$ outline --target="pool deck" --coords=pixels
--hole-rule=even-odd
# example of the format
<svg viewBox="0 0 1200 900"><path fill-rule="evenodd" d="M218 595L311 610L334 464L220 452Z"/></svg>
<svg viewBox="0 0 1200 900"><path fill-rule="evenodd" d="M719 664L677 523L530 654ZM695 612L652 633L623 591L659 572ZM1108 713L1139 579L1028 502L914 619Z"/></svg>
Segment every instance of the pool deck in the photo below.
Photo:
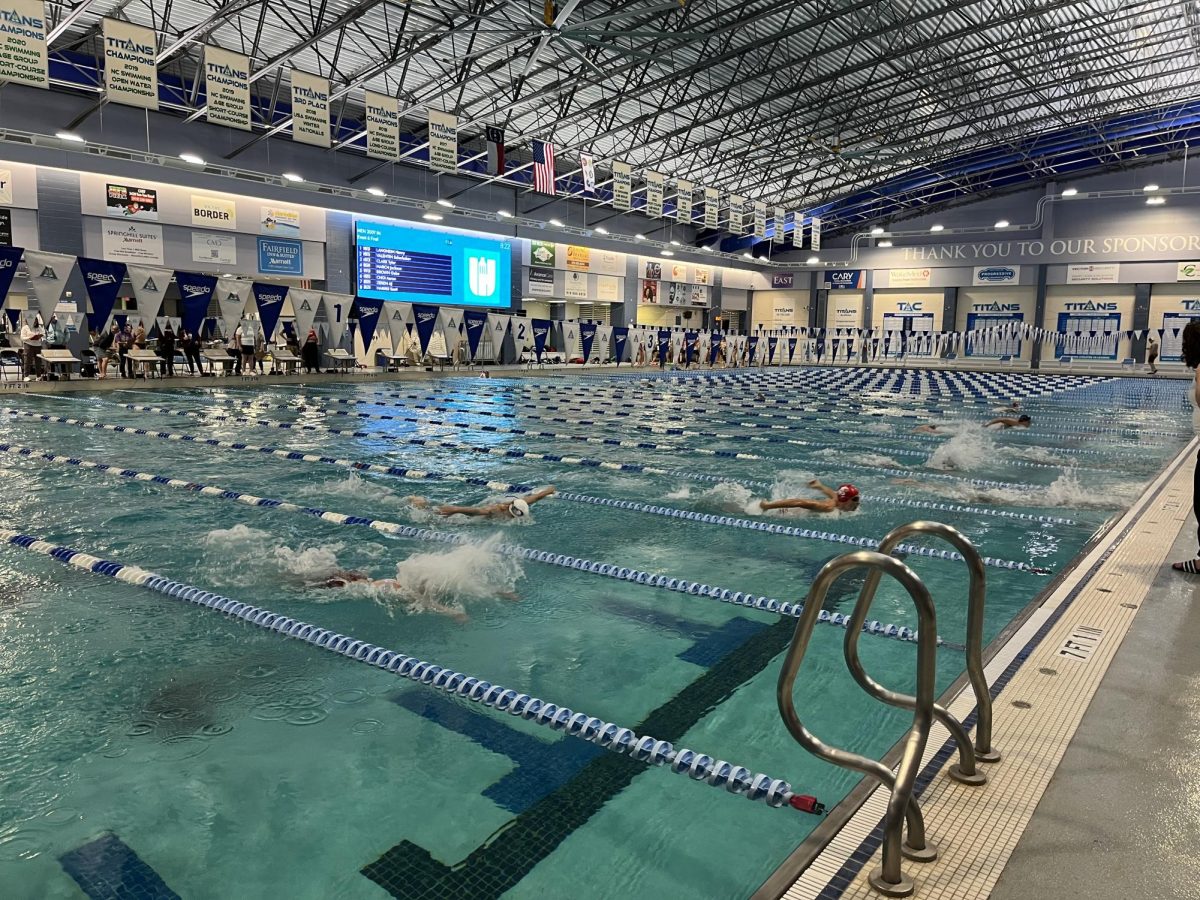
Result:
<svg viewBox="0 0 1200 900"><path fill-rule="evenodd" d="M1003 761L984 768L991 782L975 789L952 782L941 771L952 759L947 731L936 723L923 759L921 803L931 843L941 850L932 863L903 862L904 871L916 881L916 898L1026 900L1080 889L1095 897L1195 898L1198 874L1193 841L1198 830L1194 775L1200 756L1194 685L1200 666L1200 611L1192 611L1191 600L1200 597L1200 578L1189 579L1169 571L1169 561L1190 556L1194 545L1191 497L1196 443L1192 441L1120 520L1091 546L1071 572L1055 584L986 665L995 698L994 740ZM878 827L886 804L886 792L872 789L864 803L784 894L787 900L879 897L865 877L879 865ZM946 705L962 720L974 709L974 699L967 690Z"/></svg>

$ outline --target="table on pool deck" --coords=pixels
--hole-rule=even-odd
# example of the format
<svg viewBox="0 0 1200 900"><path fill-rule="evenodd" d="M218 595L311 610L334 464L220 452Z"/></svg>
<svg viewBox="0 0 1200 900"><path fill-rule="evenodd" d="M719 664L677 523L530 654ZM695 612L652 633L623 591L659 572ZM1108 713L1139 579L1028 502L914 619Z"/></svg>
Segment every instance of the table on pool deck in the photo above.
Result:
<svg viewBox="0 0 1200 900"><path fill-rule="evenodd" d="M282 370L283 374L294 374L301 361L299 357L296 356L288 350L284 349L278 349L271 352L272 369L272 373Z"/></svg>
<svg viewBox="0 0 1200 900"><path fill-rule="evenodd" d="M48 374L55 374L55 368L62 369L63 376L69 378L72 367L79 365L81 361L72 355L70 351L65 349L45 349L39 353Z"/></svg>
<svg viewBox="0 0 1200 900"><path fill-rule="evenodd" d="M148 369L156 372L161 378L162 367L165 361L154 352L148 349L133 349L128 354L128 358L131 362L139 364L143 375L149 375Z"/></svg>
<svg viewBox="0 0 1200 900"><path fill-rule="evenodd" d="M343 349L326 350L326 357L333 362L338 371L342 373L349 372L356 364L356 359L354 355Z"/></svg>
<svg viewBox="0 0 1200 900"><path fill-rule="evenodd" d="M228 374L232 369L236 361L234 357L230 356L226 350L222 349L207 349L202 352L203 359L207 361L209 365L209 371L211 374L218 363L222 366L222 374Z"/></svg>

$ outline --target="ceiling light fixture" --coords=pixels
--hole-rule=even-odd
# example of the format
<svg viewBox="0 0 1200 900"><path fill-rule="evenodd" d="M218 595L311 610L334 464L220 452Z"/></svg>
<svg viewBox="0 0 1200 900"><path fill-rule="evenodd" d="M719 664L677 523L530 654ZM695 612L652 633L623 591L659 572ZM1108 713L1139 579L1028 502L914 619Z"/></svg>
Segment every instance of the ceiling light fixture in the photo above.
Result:
<svg viewBox="0 0 1200 900"><path fill-rule="evenodd" d="M665 249L661 251L661 255L665 257L673 257L675 252Z"/></svg>
<svg viewBox="0 0 1200 900"><path fill-rule="evenodd" d="M806 264L811 266L820 264L820 261L817 256L811 256L806 260Z"/></svg>
<svg viewBox="0 0 1200 900"><path fill-rule="evenodd" d="M713 247L711 246L706 246L701 246L700 250L707 252L713 252Z"/></svg>
<svg viewBox="0 0 1200 900"><path fill-rule="evenodd" d="M1147 205L1152 205L1156 206L1165 204L1167 198L1160 196L1155 196L1153 197L1149 197L1146 201Z"/></svg>
<svg viewBox="0 0 1200 900"><path fill-rule="evenodd" d="M427 221L438 222L443 220L443 216L439 214L432 212L426 212L422 218Z"/></svg>
<svg viewBox="0 0 1200 900"><path fill-rule="evenodd" d="M300 183L304 182L304 178L296 173L286 172L281 177L289 182Z"/></svg>
<svg viewBox="0 0 1200 900"><path fill-rule="evenodd" d="M205 159L195 154L189 153L180 153L179 158L183 161L192 164L202 166L206 165Z"/></svg>
<svg viewBox="0 0 1200 900"><path fill-rule="evenodd" d="M601 226L599 226L594 229L595 233L602 235L608 235L609 231L605 228Z"/></svg>
<svg viewBox="0 0 1200 900"><path fill-rule="evenodd" d="M893 241L885 239L878 242L877 246L881 248L891 248L893 245Z"/></svg>
<svg viewBox="0 0 1200 900"><path fill-rule="evenodd" d="M1070 197L1074 196L1078 193L1077 189L1073 187L1069 187L1061 192L1061 196L1066 197Z"/></svg>
<svg viewBox="0 0 1200 900"><path fill-rule="evenodd" d="M754 259L753 255L749 252L743 252L742 256L745 258L750 259Z"/></svg>
<svg viewBox="0 0 1200 900"><path fill-rule="evenodd" d="M367 193L373 196L380 197L386 196L386 192L382 189L378 187L370 187L366 189Z"/></svg>
<svg viewBox="0 0 1200 900"><path fill-rule="evenodd" d="M883 234L885 230L882 226L877 225L871 229L871 234L877 236Z"/></svg>
<svg viewBox="0 0 1200 900"><path fill-rule="evenodd" d="M940 232L944 230L944 226L940 224L935 224L930 227L930 232Z"/></svg>
<svg viewBox="0 0 1200 900"><path fill-rule="evenodd" d="M555 227L564 227L562 222L556 218L552 218L548 220L548 224Z"/></svg>
<svg viewBox="0 0 1200 900"><path fill-rule="evenodd" d="M994 226L997 229L1003 229L1009 227L1009 221L1005 219L1001 219L996 222Z"/></svg>
<svg viewBox="0 0 1200 900"><path fill-rule="evenodd" d="M681 245L679 241L675 239L671 239L669 242L671 246L675 246L676 247L681 246Z"/></svg>
<svg viewBox="0 0 1200 900"><path fill-rule="evenodd" d="M58 139L69 142L78 143L84 143L86 142L84 138L74 133L61 131L55 135Z"/></svg>
<svg viewBox="0 0 1200 900"><path fill-rule="evenodd" d="M513 214L506 210L502 209L497 211L497 215L502 218L512 218Z"/></svg>
<svg viewBox="0 0 1200 900"><path fill-rule="evenodd" d="M640 240L645 240L645 236L641 233L637 233L636 235L635 233L635 240L642 241Z"/></svg>
<svg viewBox="0 0 1200 900"><path fill-rule="evenodd" d="M450 209L454 209L455 205L449 200L440 198L435 202L439 205L445 208Z"/></svg>
<svg viewBox="0 0 1200 900"><path fill-rule="evenodd" d="M1146 193L1151 193L1159 191L1159 185L1151 183L1144 186L1143 191Z"/></svg>

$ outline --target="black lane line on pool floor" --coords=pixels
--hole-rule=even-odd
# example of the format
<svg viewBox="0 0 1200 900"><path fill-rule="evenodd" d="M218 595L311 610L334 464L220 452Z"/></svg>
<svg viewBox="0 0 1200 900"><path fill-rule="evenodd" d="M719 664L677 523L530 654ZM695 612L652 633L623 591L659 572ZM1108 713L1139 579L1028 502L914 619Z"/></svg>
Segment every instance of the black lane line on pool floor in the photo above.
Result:
<svg viewBox="0 0 1200 900"><path fill-rule="evenodd" d="M434 858L426 849L405 839L361 870L362 874L400 900L495 900L519 883L536 866L551 855L555 849L630 784L644 767L625 757L608 755L588 761L575 775L506 824L460 862L450 866ZM763 672L791 642L795 622L781 620L758 630L671 699L648 714L635 728L635 732L661 734L661 740L677 741L746 682ZM823 563L815 565L805 576L810 580ZM857 585L847 585L847 589L857 594Z"/></svg>

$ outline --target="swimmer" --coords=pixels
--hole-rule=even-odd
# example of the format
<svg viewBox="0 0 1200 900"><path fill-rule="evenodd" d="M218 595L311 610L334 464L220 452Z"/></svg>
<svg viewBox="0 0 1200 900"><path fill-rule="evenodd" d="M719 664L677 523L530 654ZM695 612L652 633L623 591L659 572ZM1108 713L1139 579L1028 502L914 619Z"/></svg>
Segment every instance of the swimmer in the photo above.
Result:
<svg viewBox="0 0 1200 900"><path fill-rule="evenodd" d="M940 426L933 424L922 424L912 429L912 433L923 434L940 434L944 433L940 430Z"/></svg>
<svg viewBox="0 0 1200 900"><path fill-rule="evenodd" d="M756 395L756 401L761 403L766 401L766 396L761 392Z"/></svg>
<svg viewBox="0 0 1200 900"><path fill-rule="evenodd" d="M412 595L397 579L373 579L365 573L346 570L337 570L322 581L310 586L318 588L333 589L343 588L355 583L364 583L375 589L403 596ZM459 622L466 622L468 618L464 612L426 596L421 598L423 608L449 617ZM501 593L506 599L519 599L512 594Z"/></svg>
<svg viewBox="0 0 1200 900"><path fill-rule="evenodd" d="M998 407L995 411L1012 415L1016 415L1020 413L1021 409L1021 403L1019 399L1012 399L1007 407Z"/></svg>
<svg viewBox="0 0 1200 900"><path fill-rule="evenodd" d="M1004 429L1013 428L1029 428L1031 424L1031 419L1029 415L1023 414L1017 418L1007 417L998 417L986 423L985 427L999 426Z"/></svg>
<svg viewBox="0 0 1200 900"><path fill-rule="evenodd" d="M557 492L553 485L538 491L520 498L510 498L496 503L478 506L441 505L432 509L439 515L444 516L460 515L498 519L519 519L529 516L531 505ZM421 509L431 508L428 499L421 497L410 497L406 499L416 508Z"/></svg>
<svg viewBox="0 0 1200 900"><path fill-rule="evenodd" d="M852 512L859 508L860 494L857 488L850 484L842 484L836 491L826 486L816 478L808 482L808 486L825 494L826 499L821 500L802 498L792 498L770 501L761 501L760 506L763 512L775 509L803 509L812 512L824 513L838 511Z"/></svg>
<svg viewBox="0 0 1200 900"><path fill-rule="evenodd" d="M483 378L491 378L490 373L485 370L480 372L478 377Z"/></svg>

